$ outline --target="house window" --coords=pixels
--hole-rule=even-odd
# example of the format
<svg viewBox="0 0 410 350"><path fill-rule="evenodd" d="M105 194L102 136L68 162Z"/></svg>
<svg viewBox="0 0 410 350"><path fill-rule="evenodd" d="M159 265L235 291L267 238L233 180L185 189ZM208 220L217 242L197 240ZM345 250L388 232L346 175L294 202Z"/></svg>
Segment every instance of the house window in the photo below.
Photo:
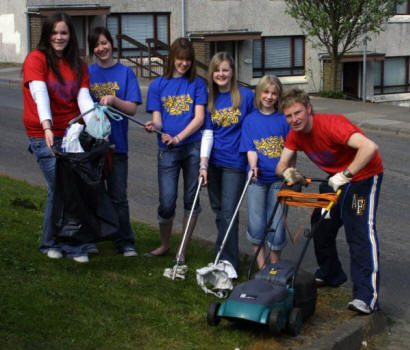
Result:
<svg viewBox="0 0 410 350"><path fill-rule="evenodd" d="M169 14L156 13L154 14L113 14L107 17L107 27L114 39L114 54L118 48L116 34L124 34L141 43L142 44L146 45L146 39L156 39L169 45ZM122 45L123 55L128 56L132 56L137 55L139 51L135 50L135 46L123 40Z"/></svg>
<svg viewBox="0 0 410 350"><path fill-rule="evenodd" d="M378 61L374 63L374 94L380 94L410 92L410 77L409 73L410 67L410 55L405 57L399 57L387 58L383 61Z"/></svg>
<svg viewBox="0 0 410 350"><path fill-rule="evenodd" d="M279 76L284 76L305 75L305 38L302 36L292 36L290 37L264 37L259 40L254 40L253 45L253 77L260 77L266 74L273 74Z"/></svg>
<svg viewBox="0 0 410 350"><path fill-rule="evenodd" d="M396 6L396 14L403 15L410 14L410 0L408 0L401 3L397 3Z"/></svg>

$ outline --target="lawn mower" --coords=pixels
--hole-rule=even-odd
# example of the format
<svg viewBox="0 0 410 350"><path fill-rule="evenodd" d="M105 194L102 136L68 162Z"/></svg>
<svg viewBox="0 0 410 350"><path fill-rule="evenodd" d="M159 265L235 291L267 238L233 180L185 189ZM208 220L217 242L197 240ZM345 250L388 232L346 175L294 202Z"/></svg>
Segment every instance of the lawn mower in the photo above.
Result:
<svg viewBox="0 0 410 350"><path fill-rule="evenodd" d="M278 335L285 330L295 337L300 332L303 322L314 313L316 304L317 294L314 275L300 269L305 253L318 225L311 230L305 229L306 240L299 258L295 265L286 261L281 261L267 266L256 274L254 279L250 279L252 271L256 259L270 229L276 211L280 205L314 208L322 208L322 214L319 222L323 220L337 200L341 192L321 194L311 193L303 193L283 188L278 194L275 206L266 226L263 238L250 266L247 281L236 286L225 303L213 302L208 306L207 321L210 326L217 326L222 318L233 320L246 320L267 325L272 335ZM325 181L323 180L308 180L313 181ZM297 239L295 235L292 240Z"/></svg>

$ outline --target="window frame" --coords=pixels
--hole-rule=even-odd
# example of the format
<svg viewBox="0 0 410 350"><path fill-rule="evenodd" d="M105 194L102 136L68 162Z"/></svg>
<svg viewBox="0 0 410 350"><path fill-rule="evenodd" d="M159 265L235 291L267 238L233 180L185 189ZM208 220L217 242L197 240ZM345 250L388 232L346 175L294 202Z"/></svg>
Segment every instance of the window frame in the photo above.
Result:
<svg viewBox="0 0 410 350"><path fill-rule="evenodd" d="M380 69L380 85L374 85L374 90L378 89L381 91L374 94L377 95L382 95L404 93L410 92L410 56L392 56L390 57L386 57L384 61L380 61L381 66ZM385 85L384 82L384 71L385 61L389 59L393 59L396 58L404 58L405 60L405 84L397 85ZM390 89L394 89L395 88L397 89L404 88L404 91L388 92L384 92L384 90Z"/></svg>
<svg viewBox="0 0 410 350"><path fill-rule="evenodd" d="M261 68L256 68L253 64L252 70L252 74L253 78L259 78L267 74L274 74L271 72L278 71L289 71L291 74L281 75L277 76L304 76L306 73L306 61L305 57L306 53L306 37L302 35L296 35L294 36L269 36L261 37L260 41L261 51ZM265 67L266 43L266 39L283 39L286 38L290 38L291 52L291 58L290 56L291 65L288 67ZM296 39L302 39L302 66L295 66L295 43ZM295 71L303 71L303 73L295 73ZM260 72L261 75L255 75L256 72ZM254 63L254 51L252 51L253 59ZM254 40L253 45L254 45L256 40ZM251 49L254 50L254 47Z"/></svg>
<svg viewBox="0 0 410 350"><path fill-rule="evenodd" d="M122 12L120 13L113 13L108 16L106 21L108 22L108 18L116 18L118 27L118 34L125 34L122 31L122 16L126 15L129 16L153 16L153 38L158 40L158 16L167 16L167 40L166 45L170 45L170 12L156 12L138 13L134 13ZM118 53L117 39L113 34L114 44L113 51L114 55ZM135 48L126 48L122 47L122 52L131 52L135 50ZM162 49L158 47L154 47L154 49L158 50ZM148 43L144 42L142 44L146 45Z"/></svg>
<svg viewBox="0 0 410 350"><path fill-rule="evenodd" d="M406 0L405 3L407 4L406 8L406 12L404 13L399 13L397 12L397 8L398 4L396 3L395 7L396 5L395 13L397 15L410 15L410 0Z"/></svg>

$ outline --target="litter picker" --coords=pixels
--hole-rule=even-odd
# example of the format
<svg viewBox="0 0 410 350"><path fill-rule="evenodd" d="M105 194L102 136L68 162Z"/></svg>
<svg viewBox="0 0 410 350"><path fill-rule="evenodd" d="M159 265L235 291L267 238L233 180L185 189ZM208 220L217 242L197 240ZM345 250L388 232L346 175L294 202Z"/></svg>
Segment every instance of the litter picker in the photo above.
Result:
<svg viewBox="0 0 410 350"><path fill-rule="evenodd" d="M230 262L225 260L219 260L228 238L232 227L236 218L244 196L251 181L254 175L253 172L250 172L235 210L215 259L213 263L208 264L208 266L196 270L197 283L206 294L210 293L220 298L223 298L227 296L228 291L233 289L232 279L237 278L237 273ZM213 286L213 290L209 289L206 285L208 282Z"/></svg>
<svg viewBox="0 0 410 350"><path fill-rule="evenodd" d="M195 209L196 204L198 200L200 191L202 187L203 177L201 176L199 180L198 185L192 206L186 225L182 240L177 254L176 263L173 268L165 268L163 276L169 278L173 280L176 278L185 279L185 275L188 270L187 265L180 265L182 251L186 241L188 234L193 213Z"/></svg>

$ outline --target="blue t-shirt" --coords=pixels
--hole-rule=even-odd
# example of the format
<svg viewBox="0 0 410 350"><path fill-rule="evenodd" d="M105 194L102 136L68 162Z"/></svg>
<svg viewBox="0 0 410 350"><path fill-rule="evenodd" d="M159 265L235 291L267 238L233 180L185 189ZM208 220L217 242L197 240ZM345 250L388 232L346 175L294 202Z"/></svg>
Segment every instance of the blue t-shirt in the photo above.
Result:
<svg viewBox="0 0 410 350"><path fill-rule="evenodd" d="M95 102L99 102L101 98L106 95L112 95L124 100L141 104L142 101L140 88L136 77L133 71L128 67L119 63L117 63L112 66L107 68L100 67L98 64L93 64L88 67L90 78L90 90L92 98ZM128 119L124 118L118 122L110 118L111 128L111 134L109 138L110 144L115 144L115 153L128 153Z"/></svg>
<svg viewBox="0 0 410 350"><path fill-rule="evenodd" d="M258 156L258 161L257 165L260 172L257 183L262 184L271 183L280 180L276 173L276 167L281 155L284 145L285 139L290 129L288 124L284 115L277 112L267 115L263 114L258 110L256 110L246 117L242 129L242 133L240 149L241 152L256 151Z"/></svg>
<svg viewBox="0 0 410 350"><path fill-rule="evenodd" d="M195 115L195 105L206 105L207 101L207 88L203 79L197 77L191 83L186 76L176 78L166 79L163 75L153 81L150 85L148 90L146 108L146 112L160 111L162 119L162 131L168 135L175 136L183 130L191 122ZM200 129L187 138L181 141L179 145L189 144L200 140L201 136ZM158 135L158 145L161 147L167 147L161 140L160 134Z"/></svg>
<svg viewBox="0 0 410 350"><path fill-rule="evenodd" d="M254 95L252 91L243 87L239 87L241 98L241 102L239 108L233 112L231 93L217 93L215 101L215 112L211 115L207 109L204 129L208 129L213 130L213 145L209 161L214 164L221 166L227 166L245 170L246 166L246 154L240 153L239 149L242 125L245 118L254 108L253 101Z"/></svg>

